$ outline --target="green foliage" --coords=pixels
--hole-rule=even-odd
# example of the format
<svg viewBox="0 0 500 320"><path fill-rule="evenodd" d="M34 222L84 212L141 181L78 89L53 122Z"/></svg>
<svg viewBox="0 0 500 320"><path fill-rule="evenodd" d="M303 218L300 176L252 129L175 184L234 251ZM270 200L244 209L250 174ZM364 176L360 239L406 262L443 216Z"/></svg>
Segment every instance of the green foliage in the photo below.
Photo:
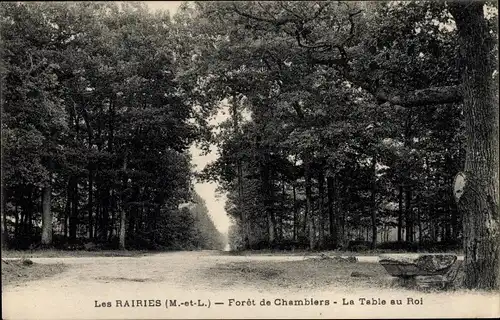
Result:
<svg viewBox="0 0 500 320"><path fill-rule="evenodd" d="M207 152L212 144L218 148L219 158L207 166L198 178L215 181L229 195L226 210L234 223L229 236L234 247L346 247L350 240L369 241L373 233L383 240L388 229L399 230L398 242L453 240L461 238L460 217L450 193L451 179L464 165L463 117L460 104L450 102L419 106L403 101L406 94L431 87L448 87L460 84L460 59L454 23L445 3L428 2L207 2L185 3L173 18L164 12L150 13L143 3L11 3L1 4L3 109L2 133L4 176L2 187L6 195L5 224L13 239L25 239L29 245L39 234L41 189L52 186L55 232L76 243L77 238L115 244L125 228L127 246L139 248L220 248L222 241L198 195L194 195L194 203L187 207L179 206L193 199L189 147L194 141ZM222 108L228 110L229 118L215 127L209 119ZM493 34L498 31L489 20Z"/></svg>
<svg viewBox="0 0 500 320"><path fill-rule="evenodd" d="M414 109L378 103L379 90L389 88L398 93L459 83L458 43L453 20L444 3L418 2L353 3L349 2L253 2L227 3L199 2L179 14L197 34L196 48L197 56L190 70L190 79L204 79L200 89L207 88L214 103L227 98L230 118L218 127L218 133L210 138L219 147L219 158L205 169L202 178L217 181L228 194L227 212L237 224L231 231L230 239L234 247L242 248L266 242L268 246L292 241L298 247L313 236L316 245L339 246L351 239L372 233L372 226L382 229L398 227L398 216L403 220L398 228L406 232L409 241L415 241L414 236L447 239L460 236L460 217L448 191L452 177L464 164L461 105L447 104ZM325 190L326 177L334 181L331 190ZM309 233L309 220L313 231Z"/></svg>
<svg viewBox="0 0 500 320"><path fill-rule="evenodd" d="M216 230L207 220L206 211L198 221L178 206L190 200L192 176L188 148L203 130L202 123L193 123L191 119L195 110L183 86L178 56L185 54L179 46L178 30L166 12L150 13L143 3L105 3L6 3L1 5L2 55L3 111L2 134L3 156L3 188L8 205L4 215L11 244L27 247L38 237L41 220L40 203L41 188L52 185L52 207L55 222L54 233L63 235L55 245L77 244L86 241L97 242L105 246L117 246L120 227L120 216L125 215L126 246L141 248L203 248L220 246ZM200 235L199 226L207 227L209 233Z"/></svg>

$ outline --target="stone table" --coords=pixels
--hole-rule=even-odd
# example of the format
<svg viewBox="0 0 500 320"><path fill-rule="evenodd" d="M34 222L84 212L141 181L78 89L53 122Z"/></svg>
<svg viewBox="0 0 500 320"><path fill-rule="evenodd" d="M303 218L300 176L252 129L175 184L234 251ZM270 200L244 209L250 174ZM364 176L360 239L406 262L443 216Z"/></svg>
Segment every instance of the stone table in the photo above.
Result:
<svg viewBox="0 0 500 320"><path fill-rule="evenodd" d="M405 287L426 289L429 288L447 288L454 280L457 274L460 262L456 264L457 256L453 254L422 254L418 255L393 255L380 255L379 262L386 270L390 275L398 279L397 283ZM452 268L455 264L456 268Z"/></svg>

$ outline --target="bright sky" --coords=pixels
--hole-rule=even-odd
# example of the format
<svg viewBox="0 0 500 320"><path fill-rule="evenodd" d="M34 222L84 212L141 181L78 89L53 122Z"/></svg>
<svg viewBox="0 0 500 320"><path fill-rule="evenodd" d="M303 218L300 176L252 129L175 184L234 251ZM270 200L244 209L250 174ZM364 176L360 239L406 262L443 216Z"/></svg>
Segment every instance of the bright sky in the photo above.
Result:
<svg viewBox="0 0 500 320"><path fill-rule="evenodd" d="M171 14L175 13L179 6L181 5L182 1L144 1L148 6L150 9L155 10L168 10Z"/></svg>
<svg viewBox="0 0 500 320"><path fill-rule="evenodd" d="M205 200L207 207L216 227L223 233L227 233L230 222L229 217L228 217L224 208L226 200L225 195L217 195L215 190L218 186L214 183L195 183L195 191ZM216 150L206 156L202 156L200 149L193 145L190 150L195 168L196 170L200 170L204 168L207 163L214 161L217 157ZM182 2L180 1L145 1L149 8L153 10L168 10L171 15L175 13ZM213 124L224 120L225 116L221 113L210 122Z"/></svg>
<svg viewBox="0 0 500 320"><path fill-rule="evenodd" d="M225 210L226 196L216 193L217 184L213 183L195 183L195 191L205 200L208 209L214 223L221 233L227 233L230 224L230 220ZM201 155L201 150L193 145L190 149L192 156L192 162L196 167L194 169L198 171L203 169L205 165L217 159L217 150L214 146L211 153L207 155ZM225 120L227 116L220 112L215 118L210 121L211 124L219 123Z"/></svg>

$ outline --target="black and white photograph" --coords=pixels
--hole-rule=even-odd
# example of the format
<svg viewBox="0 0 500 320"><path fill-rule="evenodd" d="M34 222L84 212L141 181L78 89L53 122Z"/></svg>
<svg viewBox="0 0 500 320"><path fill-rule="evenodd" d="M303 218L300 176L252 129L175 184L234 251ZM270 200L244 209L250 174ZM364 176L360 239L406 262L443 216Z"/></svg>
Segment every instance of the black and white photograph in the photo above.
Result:
<svg viewBox="0 0 500 320"><path fill-rule="evenodd" d="M500 271L498 1L423 1L52 1L0 2L1 201L2 319L251 319L496 318L500 317Z"/></svg>

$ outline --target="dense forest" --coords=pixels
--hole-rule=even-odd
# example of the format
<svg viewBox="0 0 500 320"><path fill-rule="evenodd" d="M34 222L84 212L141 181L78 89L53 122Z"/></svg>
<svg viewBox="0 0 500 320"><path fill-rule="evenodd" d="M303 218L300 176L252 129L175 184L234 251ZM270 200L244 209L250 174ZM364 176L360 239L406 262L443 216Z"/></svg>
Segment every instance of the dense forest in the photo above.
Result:
<svg viewBox="0 0 500 320"><path fill-rule="evenodd" d="M144 5L136 3L83 3L5 3L1 5L2 69L2 171L3 243L9 247L28 248L40 244L74 248L90 243L103 248L174 249L205 248L223 248L222 237L210 219L203 199L193 192L193 177L188 147L203 131L198 122L192 120L194 101L189 101L186 95L192 89L179 78L179 66L189 49L180 44L168 12L150 13Z"/></svg>
<svg viewBox="0 0 500 320"><path fill-rule="evenodd" d="M206 179L216 179L229 196L227 210L237 223L232 233L233 246L243 248L346 248L350 246L404 249L441 249L461 247L462 223L451 189L454 175L463 167L465 159L463 117L458 102L442 103L424 108L407 108L380 103L367 89L354 84L339 68L328 66L329 59L343 59L343 50L357 58L352 63L356 73L368 77L366 83L384 82L403 92L435 86L452 86L459 82L458 41L455 31L449 28L451 16L442 10L443 4L425 3L358 3L320 4L312 3L199 4L192 13L200 30L208 30L218 50L206 48L200 61L212 76L210 84L223 95L230 95L226 102L230 116L213 139L221 151L219 159L205 170ZM328 40L337 43L339 48L331 48ZM333 15L339 20L327 19Z"/></svg>
<svg viewBox="0 0 500 320"><path fill-rule="evenodd" d="M2 3L2 129L3 169L2 192L4 243L25 246L40 242L45 245L86 241L119 247L178 248L220 245L222 239L209 219L202 201L193 192L193 181L215 181L228 198L226 210L234 222L228 235L233 249L364 249L439 250L464 249L465 286L469 288L498 288L500 284L498 49L497 3L484 1L277 2L184 2L172 19L166 12L149 12L143 3ZM216 145L219 157L201 172L193 173L188 148L194 143L207 152ZM453 194L454 177L460 172L467 178L462 194ZM221 111L227 119L215 125L209 120Z"/></svg>
<svg viewBox="0 0 500 320"><path fill-rule="evenodd" d="M499 286L500 248L498 186L498 31L496 2L382 2L278 2L199 2L181 11L199 45L190 69L201 81L209 100L224 101L228 118L209 139L219 148L219 157L204 170L201 178L217 181L221 189L228 193L227 211L234 221L229 236L232 247L240 248L290 248L362 250L370 248L444 251L463 248L465 255L466 287L490 288ZM453 196L454 177L462 170L467 175L466 186L459 199Z"/></svg>

